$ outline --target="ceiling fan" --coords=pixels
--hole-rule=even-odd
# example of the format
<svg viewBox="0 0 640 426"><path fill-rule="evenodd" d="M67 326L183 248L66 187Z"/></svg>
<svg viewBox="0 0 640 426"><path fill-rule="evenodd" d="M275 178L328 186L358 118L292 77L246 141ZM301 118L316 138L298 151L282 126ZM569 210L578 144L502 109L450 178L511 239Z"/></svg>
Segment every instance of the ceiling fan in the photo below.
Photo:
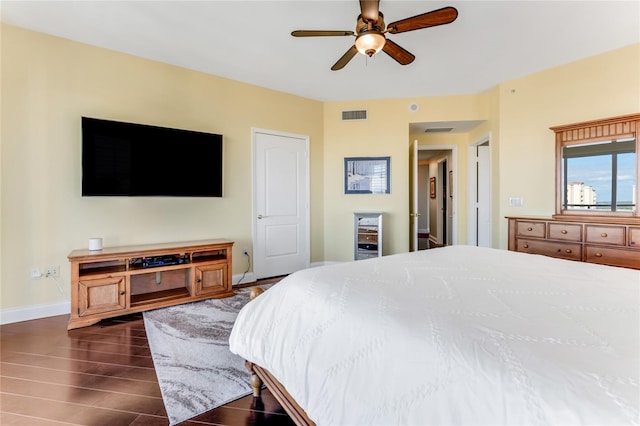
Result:
<svg viewBox="0 0 640 426"><path fill-rule="evenodd" d="M355 31L309 30L296 30L290 34L295 37L344 36L356 36L355 44L330 68L334 71L340 70L359 52L370 57L382 50L402 65L407 65L414 61L415 56L391 40L385 37L386 33L396 34L451 23L457 18L459 12L453 7L447 7L393 22L385 27L383 15L379 10L379 0L360 0L361 13L358 17Z"/></svg>

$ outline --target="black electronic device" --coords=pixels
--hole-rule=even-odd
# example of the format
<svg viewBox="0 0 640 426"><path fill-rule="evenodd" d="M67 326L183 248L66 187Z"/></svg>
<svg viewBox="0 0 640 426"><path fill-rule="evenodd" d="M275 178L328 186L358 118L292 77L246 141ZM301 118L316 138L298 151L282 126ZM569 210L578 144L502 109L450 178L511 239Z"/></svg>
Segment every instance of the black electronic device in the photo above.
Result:
<svg viewBox="0 0 640 426"><path fill-rule="evenodd" d="M165 256L160 256L142 257L142 267L145 268L172 265L189 263L189 257L185 255L186 256L172 255Z"/></svg>
<svg viewBox="0 0 640 426"><path fill-rule="evenodd" d="M82 196L163 196L186 197L222 197L223 187L223 154L222 135L209 133L82 117Z"/></svg>

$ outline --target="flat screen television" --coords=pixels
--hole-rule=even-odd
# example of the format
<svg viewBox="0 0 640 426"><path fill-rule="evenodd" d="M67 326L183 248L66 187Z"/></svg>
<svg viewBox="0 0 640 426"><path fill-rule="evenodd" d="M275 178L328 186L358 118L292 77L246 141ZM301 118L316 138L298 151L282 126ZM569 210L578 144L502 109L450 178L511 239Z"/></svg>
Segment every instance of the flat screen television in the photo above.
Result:
<svg viewBox="0 0 640 426"><path fill-rule="evenodd" d="M223 156L222 135L92 118L82 116L82 196L157 196L180 197L222 197L223 187Z"/></svg>

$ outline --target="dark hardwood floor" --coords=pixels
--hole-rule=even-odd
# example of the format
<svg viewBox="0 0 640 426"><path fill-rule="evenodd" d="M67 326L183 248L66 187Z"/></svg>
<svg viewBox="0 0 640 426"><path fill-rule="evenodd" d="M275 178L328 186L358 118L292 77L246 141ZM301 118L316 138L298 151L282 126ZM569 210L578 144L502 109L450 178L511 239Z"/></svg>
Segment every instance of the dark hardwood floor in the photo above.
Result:
<svg viewBox="0 0 640 426"><path fill-rule="evenodd" d="M5 425L169 425L147 340L142 315L138 314L104 321L93 326L67 331L68 315L59 316L0 326L0 424ZM292 421L271 394L265 390L261 399L256 400L250 395L188 420L180 425L293 425Z"/></svg>

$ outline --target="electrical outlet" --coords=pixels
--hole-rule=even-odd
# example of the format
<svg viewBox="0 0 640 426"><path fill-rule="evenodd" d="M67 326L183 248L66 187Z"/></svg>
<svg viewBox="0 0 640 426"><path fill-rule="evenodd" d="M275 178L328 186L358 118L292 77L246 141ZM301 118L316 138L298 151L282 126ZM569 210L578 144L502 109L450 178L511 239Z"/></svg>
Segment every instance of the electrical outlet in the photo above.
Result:
<svg viewBox="0 0 640 426"><path fill-rule="evenodd" d="M244 247L242 250L244 255L247 256L248 256L248 248Z"/></svg>
<svg viewBox="0 0 640 426"><path fill-rule="evenodd" d="M55 265L47 267L44 274L45 278L57 278L59 277L60 269L59 265Z"/></svg>
<svg viewBox="0 0 640 426"><path fill-rule="evenodd" d="M30 267L30 276L32 280L36 280L40 278L42 276L38 267L32 267L34 266Z"/></svg>

